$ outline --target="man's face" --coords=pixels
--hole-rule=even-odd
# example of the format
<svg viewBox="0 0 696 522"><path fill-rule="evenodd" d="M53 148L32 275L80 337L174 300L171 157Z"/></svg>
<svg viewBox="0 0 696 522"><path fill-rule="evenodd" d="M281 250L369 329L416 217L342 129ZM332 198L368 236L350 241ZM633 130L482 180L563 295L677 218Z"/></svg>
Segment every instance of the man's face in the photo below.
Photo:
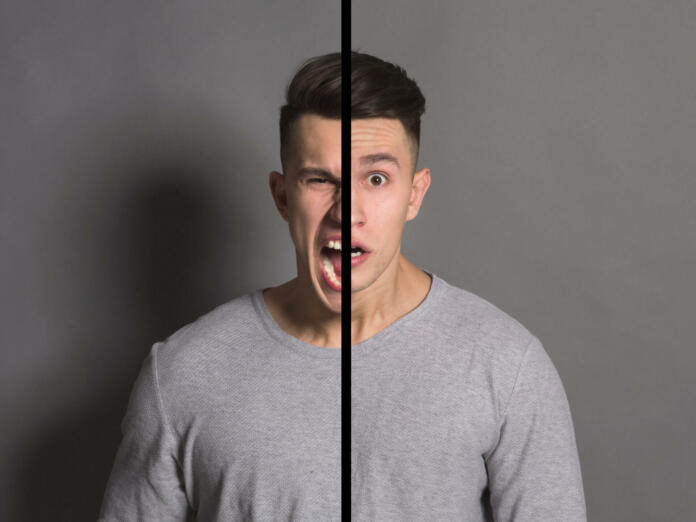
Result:
<svg viewBox="0 0 696 522"><path fill-rule="evenodd" d="M390 278L396 277L402 235L405 222L415 218L430 183L430 174L427 168L414 173L413 157L415 145L398 119L385 118L356 119L351 122L351 166L352 170L351 185L351 225L352 245L357 244L367 250L366 254L353 258L351 289L353 293L364 291L376 283L390 284Z"/></svg>
<svg viewBox="0 0 696 522"><path fill-rule="evenodd" d="M325 306L337 313L341 311L340 273L330 280L323 265L330 241L341 241L341 122L337 119L329 119L311 114L301 116L293 125L285 169L283 176L275 172L271 173L270 184L278 210L288 223L290 234L296 249L298 276L301 281L309 281ZM331 252L332 258L340 257L340 251L338 256Z"/></svg>
<svg viewBox="0 0 696 522"><path fill-rule="evenodd" d="M412 176L412 145L400 121L396 119L375 118L353 120L351 127L352 198L351 221L352 246L361 248L362 252L352 258L352 293L365 290L381 277L391 273L387 268L396 266L404 224L415 217L430 180L428 169L423 169ZM338 313L341 309L341 268L340 264L341 214L341 121L308 114L300 117L293 126L291 147L284 176L271 172L271 187L279 212L288 222L291 236L295 245L299 278L310 281L320 299L330 309Z"/></svg>

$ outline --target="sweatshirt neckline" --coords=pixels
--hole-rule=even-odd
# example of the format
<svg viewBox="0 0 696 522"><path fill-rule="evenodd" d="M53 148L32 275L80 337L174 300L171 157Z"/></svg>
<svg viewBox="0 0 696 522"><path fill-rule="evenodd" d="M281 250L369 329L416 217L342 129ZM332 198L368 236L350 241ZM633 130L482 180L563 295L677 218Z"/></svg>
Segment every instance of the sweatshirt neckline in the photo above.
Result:
<svg viewBox="0 0 696 522"><path fill-rule="evenodd" d="M307 343L289 334L280 327L270 313L263 297L264 288L255 291L251 294L252 302L263 325L268 334L282 346L305 355L318 358L340 359L342 350L341 348L324 347ZM423 316L428 310L432 308L444 286L444 281L431 272L424 270L431 278L431 285L429 291L419 305L371 337L351 347L351 357L358 357L363 356L375 350L386 340L398 334L400 327L404 322L416 320Z"/></svg>

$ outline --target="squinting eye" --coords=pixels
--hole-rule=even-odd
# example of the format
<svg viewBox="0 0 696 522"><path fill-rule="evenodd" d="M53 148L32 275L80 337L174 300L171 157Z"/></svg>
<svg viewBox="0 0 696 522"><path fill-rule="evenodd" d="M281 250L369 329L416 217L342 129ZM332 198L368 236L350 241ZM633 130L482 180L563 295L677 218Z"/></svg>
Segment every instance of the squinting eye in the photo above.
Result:
<svg viewBox="0 0 696 522"><path fill-rule="evenodd" d="M370 182L371 185L375 186L379 186L385 183L387 179L383 174L376 173L372 173L369 178ZM374 181L377 180L377 182Z"/></svg>
<svg viewBox="0 0 696 522"><path fill-rule="evenodd" d="M318 183L323 184L328 182L328 180L324 178L311 178L307 181L309 181L309 183Z"/></svg>

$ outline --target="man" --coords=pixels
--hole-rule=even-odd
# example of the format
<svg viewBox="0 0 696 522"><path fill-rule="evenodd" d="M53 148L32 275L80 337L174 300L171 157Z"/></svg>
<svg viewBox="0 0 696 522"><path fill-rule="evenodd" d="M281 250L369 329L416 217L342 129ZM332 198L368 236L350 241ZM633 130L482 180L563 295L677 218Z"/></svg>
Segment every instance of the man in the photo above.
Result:
<svg viewBox="0 0 696 522"><path fill-rule="evenodd" d="M431 181L428 168L416 170L424 97L402 68L363 53L352 53L351 210L352 439L351 500L354 521L457 520L585 521L583 490L571 417L562 384L540 341L521 324L485 300L416 267L399 252L404 223L416 216ZM124 436L105 495L100 520L289 520L340 520L340 370L341 210L340 54L320 56L306 63L291 81L280 119L282 173L272 171L269 184L279 213L287 221L296 252L297 277L284 284L232 300L154 345L135 384L122 427Z"/></svg>

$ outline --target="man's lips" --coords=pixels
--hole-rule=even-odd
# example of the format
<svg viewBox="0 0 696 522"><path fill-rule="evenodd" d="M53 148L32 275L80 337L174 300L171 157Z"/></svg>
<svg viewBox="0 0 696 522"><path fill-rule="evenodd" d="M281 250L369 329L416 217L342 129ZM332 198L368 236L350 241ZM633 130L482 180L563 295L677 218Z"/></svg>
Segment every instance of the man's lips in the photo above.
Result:
<svg viewBox="0 0 696 522"><path fill-rule="evenodd" d="M324 280L325 284L335 291L341 291L342 260L343 256L341 238L341 234L334 234L325 239L322 246L319 251L319 268ZM356 240L351 242L351 259L350 266L354 267L363 263L371 252L366 248L362 242ZM355 253L352 249L356 249Z"/></svg>
<svg viewBox="0 0 696 522"><path fill-rule="evenodd" d="M361 255L357 256L351 257L351 267L354 267L361 264L367 259L370 254L370 252L364 252Z"/></svg>

